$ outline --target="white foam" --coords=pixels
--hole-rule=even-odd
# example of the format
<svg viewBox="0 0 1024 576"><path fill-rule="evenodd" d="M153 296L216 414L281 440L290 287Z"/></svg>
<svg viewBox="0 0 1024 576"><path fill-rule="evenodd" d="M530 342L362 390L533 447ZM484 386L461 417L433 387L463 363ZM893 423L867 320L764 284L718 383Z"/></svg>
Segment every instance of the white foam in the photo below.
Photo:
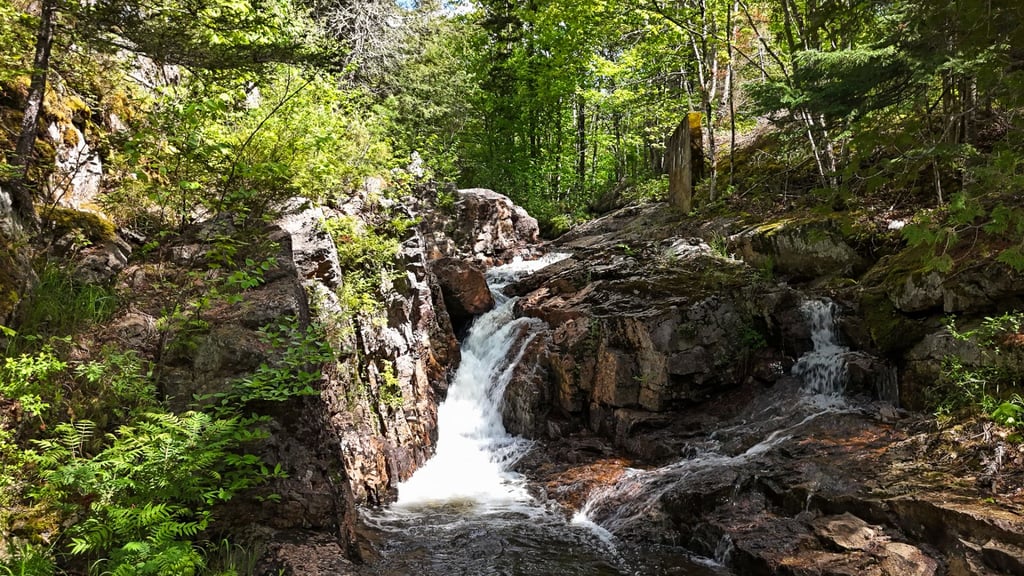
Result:
<svg viewBox="0 0 1024 576"><path fill-rule="evenodd" d="M509 468L532 446L529 441L508 434L502 423L501 404L504 391L520 358L542 322L536 319L513 317L514 300L503 296L500 289L524 274L535 271L566 256L550 255L534 261L519 261L487 271L488 282L499 304L496 308L476 320L463 344L461 363L449 388L447 398L438 408L438 438L435 455L407 481L398 486L397 508L413 508L463 502L483 509L531 501L524 479Z"/></svg>

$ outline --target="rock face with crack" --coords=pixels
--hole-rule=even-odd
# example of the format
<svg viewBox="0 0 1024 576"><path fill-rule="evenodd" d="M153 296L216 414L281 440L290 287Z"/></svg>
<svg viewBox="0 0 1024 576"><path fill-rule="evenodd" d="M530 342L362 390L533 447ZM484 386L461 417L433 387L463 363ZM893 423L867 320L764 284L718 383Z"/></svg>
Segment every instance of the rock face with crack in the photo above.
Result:
<svg viewBox="0 0 1024 576"><path fill-rule="evenodd" d="M453 191L453 204L445 209L424 206L422 228L428 248L428 258L434 260L446 257L454 257L473 260L485 265L493 265L511 261L514 257L535 257L539 238L538 222L522 208L516 205L506 196L487 189L476 188Z"/></svg>

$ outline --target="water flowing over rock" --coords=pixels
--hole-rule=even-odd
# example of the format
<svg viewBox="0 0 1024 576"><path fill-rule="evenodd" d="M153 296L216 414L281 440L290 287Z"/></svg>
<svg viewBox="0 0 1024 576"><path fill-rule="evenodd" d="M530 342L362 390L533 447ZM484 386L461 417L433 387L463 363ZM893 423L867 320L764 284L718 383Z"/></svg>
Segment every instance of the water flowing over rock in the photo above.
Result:
<svg viewBox="0 0 1024 576"><path fill-rule="evenodd" d="M531 349L506 394L509 429L531 437L560 436L574 430L584 429L624 441L637 420L636 412L653 414L697 404L751 380L767 385L783 373L795 356L810 348L809 334L801 316L790 311L799 304L796 294L783 285L768 282L739 261L719 257L700 239L645 238L646 234L657 233L661 215L653 210L637 215L614 213L559 240L553 248L571 250L575 255L509 288L510 293L521 295L515 313L542 319L553 328L544 338L547 343ZM766 334L777 334L784 347L768 347ZM635 229L635 237L623 232L620 217Z"/></svg>
<svg viewBox="0 0 1024 576"><path fill-rule="evenodd" d="M789 263L773 270L800 284L786 285L757 267L757 255L738 262L725 251L740 245L715 239L735 237L728 222L708 230L680 223L656 207L624 208L571 231L551 246L572 255L505 290L519 297L515 314L544 320L549 327L527 350L505 392L505 428L541 441L518 467L552 498L579 512L576 519L627 549L631 545L680 545L740 574L943 574L997 574L1022 537L1019 525L1020 502L1002 502L1016 511L1005 516L994 504L965 509L954 502L980 498L974 485L962 486L959 469L936 464L943 445L928 441L928 419L916 419L898 407L908 393L900 380L921 367L938 367L944 354L933 337L919 343L933 320L901 317L902 312L850 296L849 283L836 277L862 274L871 261L850 247L816 252L814 240L775 244L758 252ZM886 357L875 346L879 318L892 312L897 321L921 326L922 332L906 332L900 349L913 351ZM816 234L799 226L794 234ZM1007 457L995 455L991 469Z"/></svg>

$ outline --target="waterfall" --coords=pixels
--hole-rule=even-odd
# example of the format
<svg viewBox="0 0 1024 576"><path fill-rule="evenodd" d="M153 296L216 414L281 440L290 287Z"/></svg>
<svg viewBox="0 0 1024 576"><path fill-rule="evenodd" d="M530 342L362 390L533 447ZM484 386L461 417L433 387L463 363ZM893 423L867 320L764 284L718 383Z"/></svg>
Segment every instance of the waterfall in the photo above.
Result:
<svg viewBox="0 0 1024 576"><path fill-rule="evenodd" d="M504 296L501 291L504 286L563 257L552 255L539 260L514 263L488 270L487 280L497 304L495 308L477 319L471 328L462 348L462 360L449 388L447 398L438 408L438 438L434 457L408 480L398 486L397 509L452 503L464 503L484 507L531 501L524 480L510 468L532 444L527 440L509 435L502 424L501 403L504 391L520 358L542 323L537 319L513 317L514 300Z"/></svg>
<svg viewBox="0 0 1024 576"><path fill-rule="evenodd" d="M836 304L829 300L808 300L802 304L801 310L810 325L813 349L799 358L792 368L792 374L802 379L808 392L825 396L840 397L844 393L847 379L846 356L851 350L847 347L840 345L838 332L835 321L838 311Z"/></svg>
<svg viewBox="0 0 1024 576"><path fill-rule="evenodd" d="M615 484L595 490L573 519L576 524L592 528L601 538L607 539L666 522L663 503L671 493L686 491L689 485L702 487L728 476L730 470L738 471L763 459L779 445L792 439L801 429L820 417L849 410L842 396L848 377L846 357L852 352L840 343L835 319L839 308L829 300L812 300L804 303L801 309L810 326L813 348L793 365L792 374L802 380L803 384L775 391L776 395L768 395L763 402L750 406L750 412L739 415L710 434L705 447L697 446L697 452L667 466L649 470L628 469ZM732 541L719 541L714 551L715 560L721 564L729 559ZM723 440L748 438L740 444L741 450L724 450Z"/></svg>

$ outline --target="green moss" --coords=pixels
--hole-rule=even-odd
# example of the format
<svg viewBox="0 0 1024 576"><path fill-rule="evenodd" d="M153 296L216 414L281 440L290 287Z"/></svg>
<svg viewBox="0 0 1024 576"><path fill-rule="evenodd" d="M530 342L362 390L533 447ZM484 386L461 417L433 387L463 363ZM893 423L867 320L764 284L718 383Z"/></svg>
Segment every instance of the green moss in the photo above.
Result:
<svg viewBox="0 0 1024 576"><path fill-rule="evenodd" d="M865 322L865 326L874 344L880 351L888 353L906 350L918 342L925 334L925 328L921 322L909 318L898 311L887 296L883 292L876 290L862 292L860 303L861 314Z"/></svg>
<svg viewBox="0 0 1024 576"><path fill-rule="evenodd" d="M795 222L795 219L791 218L785 218L783 219L759 225L756 229L757 234L766 236L770 236L782 229Z"/></svg>
<svg viewBox="0 0 1024 576"><path fill-rule="evenodd" d="M97 243L112 241L116 235L114 224L109 220L97 214L63 207L52 207L42 211L40 216L44 222L50 225L57 234L62 234L79 232L92 242Z"/></svg>
<svg viewBox="0 0 1024 576"><path fill-rule="evenodd" d="M0 233L0 323L12 316L21 299L21 290L24 284L17 272L23 268L16 258L18 248L14 242Z"/></svg>
<svg viewBox="0 0 1024 576"><path fill-rule="evenodd" d="M866 286L886 292L895 289L905 283L908 276L925 272L925 265L930 255L930 248L922 245L908 248L896 254L882 259L868 272L863 281Z"/></svg>

